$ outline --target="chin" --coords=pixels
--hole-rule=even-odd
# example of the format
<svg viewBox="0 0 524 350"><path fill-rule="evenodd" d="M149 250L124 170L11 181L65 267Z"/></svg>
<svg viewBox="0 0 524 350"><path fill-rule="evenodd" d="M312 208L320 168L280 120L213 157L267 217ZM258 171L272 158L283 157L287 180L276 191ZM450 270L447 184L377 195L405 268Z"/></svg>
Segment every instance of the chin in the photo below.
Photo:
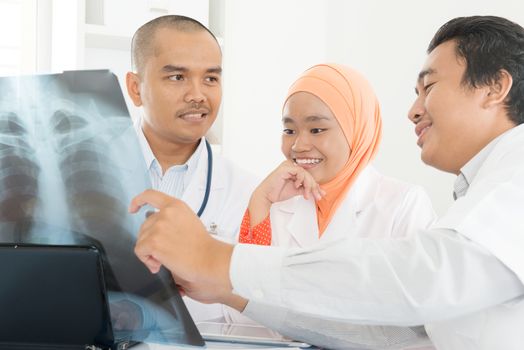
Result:
<svg viewBox="0 0 524 350"><path fill-rule="evenodd" d="M431 152L425 151L423 147L421 154L421 159L425 164L436 168L440 170L438 163L435 158Z"/></svg>
<svg viewBox="0 0 524 350"><path fill-rule="evenodd" d="M319 176L317 175L313 172L309 170L305 170L313 177L313 180L319 184L325 183L324 182L322 176Z"/></svg>
<svg viewBox="0 0 524 350"><path fill-rule="evenodd" d="M425 164L434 168L441 171L454 174L457 175L460 171L460 169L456 169L448 162L444 161L440 161L438 157L432 156L434 157L429 157L429 156L422 153L421 159Z"/></svg>

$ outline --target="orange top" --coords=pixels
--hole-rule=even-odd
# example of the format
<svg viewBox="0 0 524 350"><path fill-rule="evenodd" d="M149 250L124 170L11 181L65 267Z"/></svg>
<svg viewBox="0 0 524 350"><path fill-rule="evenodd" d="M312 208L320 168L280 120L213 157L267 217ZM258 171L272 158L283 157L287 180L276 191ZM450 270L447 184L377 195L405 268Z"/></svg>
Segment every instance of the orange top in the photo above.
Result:
<svg viewBox="0 0 524 350"><path fill-rule="evenodd" d="M239 237L238 239L239 243L249 244L264 245L271 246L272 239L271 224L269 215L261 222L256 225L252 228L250 222L250 214L248 208L245 213L241 223Z"/></svg>
<svg viewBox="0 0 524 350"><path fill-rule="evenodd" d="M378 101L368 81L358 72L348 67L337 64L320 64L312 67L304 72L290 87L286 101L292 95L298 92L308 92L318 97L328 106L340 125L349 145L351 153L343 169L330 181L320 186L327 193L321 200L317 201L317 215L319 235L324 232L340 204L343 200L358 176L373 158L377 152L381 137L382 129L381 113Z"/></svg>

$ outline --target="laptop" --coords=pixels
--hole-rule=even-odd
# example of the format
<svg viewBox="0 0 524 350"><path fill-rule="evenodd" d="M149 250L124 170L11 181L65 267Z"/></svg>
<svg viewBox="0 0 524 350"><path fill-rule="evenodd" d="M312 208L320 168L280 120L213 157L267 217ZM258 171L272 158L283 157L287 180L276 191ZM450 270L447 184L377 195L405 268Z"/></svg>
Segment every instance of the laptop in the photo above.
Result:
<svg viewBox="0 0 524 350"><path fill-rule="evenodd" d="M293 340L285 337L276 332L257 324L239 324L220 322L215 322L210 321L206 322L197 322L196 324L203 338L208 341L245 344L252 345L278 347L308 348L312 345L302 342Z"/></svg>
<svg viewBox="0 0 524 350"><path fill-rule="evenodd" d="M117 324L120 329L114 330L119 317L118 312L122 312L128 322L133 320L132 308L122 309L122 305L139 304L128 298L116 298L116 302L127 301L113 311L113 319L109 308L110 293L106 289L104 279L103 266L99 250L91 246L66 246L2 243L0 247L0 274L2 281L0 288L0 349L85 349L96 350L101 349L124 350L140 342L136 340L147 339L154 330L138 327L134 329ZM204 346L202 338L193 336L193 342L188 345Z"/></svg>

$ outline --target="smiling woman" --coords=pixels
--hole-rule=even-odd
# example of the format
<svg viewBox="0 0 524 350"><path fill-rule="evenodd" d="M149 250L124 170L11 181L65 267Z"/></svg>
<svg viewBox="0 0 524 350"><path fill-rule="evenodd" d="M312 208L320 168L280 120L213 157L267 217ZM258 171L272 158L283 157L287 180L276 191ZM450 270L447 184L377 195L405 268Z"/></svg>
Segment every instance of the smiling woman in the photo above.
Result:
<svg viewBox="0 0 524 350"><path fill-rule="evenodd" d="M361 74L345 66L333 64L323 64L312 67L302 74L290 88L283 110L283 122L284 126L281 149L287 159L262 182L253 194L243 222L240 242L292 246L309 246L321 240L331 240L347 234L364 237L371 236L377 226L384 226L378 231L393 237L408 235L415 228L425 227L433 220L434 216L429 200L421 189L381 175L369 164L377 152L381 136L382 124L379 105L371 86ZM298 223L301 227L292 229Z"/></svg>
<svg viewBox="0 0 524 350"><path fill-rule="evenodd" d="M288 247L312 247L321 242L334 243L346 237L397 238L412 236L417 229L426 228L435 218L429 199L421 188L384 176L374 169L371 163L377 152L382 130L380 107L371 86L360 73L346 66L334 64L319 64L307 70L291 85L284 106L282 119L284 126L281 149L287 159L268 176L253 193L241 227L240 243L249 243ZM344 340L329 335L337 325L326 326L310 319L294 315L289 317L289 322L278 322L277 330L290 337L300 339L322 347L348 348L351 334L381 334L383 341L378 347L396 346L400 348L405 341L424 338L424 330L405 328L371 327L342 325L341 333L347 334ZM254 320L274 328L276 323L254 303L249 302L245 309L245 314ZM237 323L246 322L230 315ZM323 339L318 339L318 334L327 334ZM311 336L304 329L312 330ZM353 337L352 341L363 340Z"/></svg>

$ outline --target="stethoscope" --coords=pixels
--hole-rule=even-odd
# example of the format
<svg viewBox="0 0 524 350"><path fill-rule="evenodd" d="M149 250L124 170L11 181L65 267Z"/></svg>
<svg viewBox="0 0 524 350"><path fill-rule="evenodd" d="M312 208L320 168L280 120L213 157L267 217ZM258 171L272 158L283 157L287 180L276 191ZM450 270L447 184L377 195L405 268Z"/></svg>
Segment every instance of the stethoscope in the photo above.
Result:
<svg viewBox="0 0 524 350"><path fill-rule="evenodd" d="M208 202L211 184L212 179L213 157L211 147L209 143L206 138L205 143L207 151L207 171L206 186L204 195L203 200L199 209L196 215L200 218L206 207Z"/></svg>

